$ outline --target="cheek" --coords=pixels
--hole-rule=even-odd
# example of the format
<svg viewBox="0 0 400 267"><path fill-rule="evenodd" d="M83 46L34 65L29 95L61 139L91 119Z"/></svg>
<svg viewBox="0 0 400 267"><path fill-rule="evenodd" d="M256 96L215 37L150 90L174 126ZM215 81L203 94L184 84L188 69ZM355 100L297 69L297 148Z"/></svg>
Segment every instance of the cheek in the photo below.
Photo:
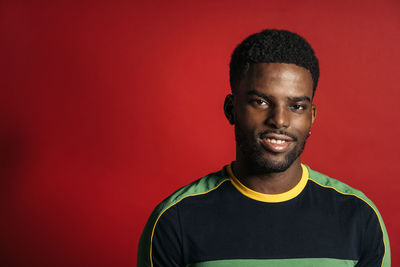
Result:
<svg viewBox="0 0 400 267"><path fill-rule="evenodd" d="M242 126L240 127L246 130L250 133L252 134L264 128L264 125L265 115L260 112L255 112L254 110L248 109L250 110L246 110L238 116L238 123Z"/></svg>
<svg viewBox="0 0 400 267"><path fill-rule="evenodd" d="M304 136L308 136L308 134L310 130L312 125L311 118L305 118L303 119L294 121L292 125L293 128L297 130L298 134Z"/></svg>

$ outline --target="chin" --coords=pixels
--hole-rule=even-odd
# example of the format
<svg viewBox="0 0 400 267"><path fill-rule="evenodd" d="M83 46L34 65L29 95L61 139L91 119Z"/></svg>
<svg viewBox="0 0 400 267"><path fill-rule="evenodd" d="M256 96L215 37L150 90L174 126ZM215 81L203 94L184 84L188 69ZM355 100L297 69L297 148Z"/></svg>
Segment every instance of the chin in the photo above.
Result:
<svg viewBox="0 0 400 267"><path fill-rule="evenodd" d="M293 163L296 159L296 158L285 156L282 158L276 159L272 159L270 155L265 155L265 152L257 151L260 153L254 153L246 156L246 165L252 170L253 174L263 174L277 172L283 172L287 170Z"/></svg>
<svg viewBox="0 0 400 267"><path fill-rule="evenodd" d="M265 172L283 172L287 170L292 164L294 162L290 162L286 160L278 160L280 161L274 160L263 160L260 162L258 162L259 167L263 169L264 169Z"/></svg>
<svg viewBox="0 0 400 267"><path fill-rule="evenodd" d="M263 149L257 149L256 153L252 153L251 160L255 169L259 173L263 173L282 172L286 171L298 158L301 155L302 149L293 149L283 154L279 153L274 153L268 152Z"/></svg>
<svg viewBox="0 0 400 267"><path fill-rule="evenodd" d="M297 144L290 150L285 152L279 153L272 152L267 150L257 141L259 139L249 141L242 135L240 131L236 131L236 139L238 147L244 159L245 163L251 171L255 174L263 174L277 172L283 172L287 170L298 159L305 147L306 139L302 142Z"/></svg>

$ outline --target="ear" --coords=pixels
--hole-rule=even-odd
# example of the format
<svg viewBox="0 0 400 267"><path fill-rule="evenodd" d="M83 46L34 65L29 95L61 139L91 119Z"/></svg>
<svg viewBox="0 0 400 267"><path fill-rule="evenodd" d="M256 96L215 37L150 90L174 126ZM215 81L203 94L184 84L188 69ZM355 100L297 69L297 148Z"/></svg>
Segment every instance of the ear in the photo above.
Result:
<svg viewBox="0 0 400 267"><path fill-rule="evenodd" d="M230 124L233 125L235 124L234 111L233 97L235 97L231 94L228 94L225 99L224 104L224 113Z"/></svg>
<svg viewBox="0 0 400 267"><path fill-rule="evenodd" d="M314 124L317 114L317 110L315 105L313 103L312 106L312 126Z"/></svg>

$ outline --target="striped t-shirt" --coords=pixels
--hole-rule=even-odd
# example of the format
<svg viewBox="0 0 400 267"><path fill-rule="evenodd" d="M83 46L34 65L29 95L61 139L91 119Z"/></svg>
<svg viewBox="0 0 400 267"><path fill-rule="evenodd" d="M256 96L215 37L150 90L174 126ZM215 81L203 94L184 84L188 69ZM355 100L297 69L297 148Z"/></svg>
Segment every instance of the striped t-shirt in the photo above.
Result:
<svg viewBox="0 0 400 267"><path fill-rule="evenodd" d="M243 185L234 175L229 164L220 171L208 175L180 189L159 204L150 216L140 239L138 253L138 266L183 266L206 267L272 266L276 267L297 266L339 267L344 266L390 266L390 250L388 236L382 219L374 204L362 193L341 182L312 170L307 165L302 165L303 173L300 182L289 191L281 194L263 194L252 190Z"/></svg>

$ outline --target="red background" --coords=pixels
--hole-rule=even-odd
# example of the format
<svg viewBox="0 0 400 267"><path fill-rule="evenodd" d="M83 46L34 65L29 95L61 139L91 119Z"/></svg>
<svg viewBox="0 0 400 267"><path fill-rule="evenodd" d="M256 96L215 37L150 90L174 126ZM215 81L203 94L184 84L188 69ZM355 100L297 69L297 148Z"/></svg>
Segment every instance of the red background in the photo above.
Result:
<svg viewBox="0 0 400 267"><path fill-rule="evenodd" d="M319 0L299 1L87 1L14 1L0 2L0 89L0 266L135 266L138 238L150 213L156 204L176 189L209 172L217 170L234 159L234 142L233 129L224 118L222 108L224 97L229 91L228 68L230 53L243 38L264 28L282 28L298 32L310 41L320 59L321 77L315 100L318 110L318 116L302 160L313 168L345 182L363 191L375 202L383 216L390 235L393 265L400 264L400 216L398 211L399 181L399 115L400 5L399 1L336 1L329 4Z"/></svg>

